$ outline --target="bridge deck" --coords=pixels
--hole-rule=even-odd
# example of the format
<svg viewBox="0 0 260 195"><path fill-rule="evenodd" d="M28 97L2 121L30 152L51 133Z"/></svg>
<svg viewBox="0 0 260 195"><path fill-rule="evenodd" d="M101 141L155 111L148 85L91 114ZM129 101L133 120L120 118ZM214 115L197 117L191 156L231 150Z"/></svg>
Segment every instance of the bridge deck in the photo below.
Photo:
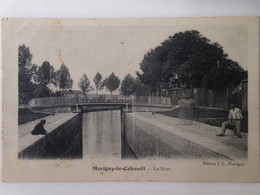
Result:
<svg viewBox="0 0 260 195"><path fill-rule="evenodd" d="M49 104L41 105L30 106L37 109L49 108L66 107L74 106L78 105L79 107L82 106L98 107L111 106L109 107L113 106L128 107L126 106L132 107L130 106L139 107L147 107L164 108L172 108L172 105L154 104L148 104L140 103L142 104L132 103L76 103L72 104L67 104L53 105Z"/></svg>

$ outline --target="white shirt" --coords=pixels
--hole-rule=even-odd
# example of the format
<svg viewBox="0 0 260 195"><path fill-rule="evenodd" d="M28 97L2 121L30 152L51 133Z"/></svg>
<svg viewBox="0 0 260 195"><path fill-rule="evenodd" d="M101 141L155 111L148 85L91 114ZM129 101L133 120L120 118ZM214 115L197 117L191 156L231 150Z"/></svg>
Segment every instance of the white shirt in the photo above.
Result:
<svg viewBox="0 0 260 195"><path fill-rule="evenodd" d="M238 108L233 108L235 109L231 109L229 112L229 119L242 119L243 117L240 109Z"/></svg>

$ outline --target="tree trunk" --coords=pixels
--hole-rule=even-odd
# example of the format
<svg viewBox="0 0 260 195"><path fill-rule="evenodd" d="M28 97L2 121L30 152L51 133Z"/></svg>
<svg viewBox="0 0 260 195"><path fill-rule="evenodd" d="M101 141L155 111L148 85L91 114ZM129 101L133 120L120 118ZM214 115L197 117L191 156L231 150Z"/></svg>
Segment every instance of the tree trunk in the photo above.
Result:
<svg viewBox="0 0 260 195"><path fill-rule="evenodd" d="M96 89L96 102L98 102L98 89Z"/></svg>

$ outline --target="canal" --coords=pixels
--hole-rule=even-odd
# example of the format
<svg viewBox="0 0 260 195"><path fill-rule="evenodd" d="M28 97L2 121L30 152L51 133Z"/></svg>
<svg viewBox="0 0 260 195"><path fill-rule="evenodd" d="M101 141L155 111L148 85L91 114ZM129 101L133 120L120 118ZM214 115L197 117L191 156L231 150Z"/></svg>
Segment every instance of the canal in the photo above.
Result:
<svg viewBox="0 0 260 195"><path fill-rule="evenodd" d="M121 114L120 110L111 110L109 111L87 112L83 114L82 119L83 144L83 158L89 157L102 158L121 158Z"/></svg>

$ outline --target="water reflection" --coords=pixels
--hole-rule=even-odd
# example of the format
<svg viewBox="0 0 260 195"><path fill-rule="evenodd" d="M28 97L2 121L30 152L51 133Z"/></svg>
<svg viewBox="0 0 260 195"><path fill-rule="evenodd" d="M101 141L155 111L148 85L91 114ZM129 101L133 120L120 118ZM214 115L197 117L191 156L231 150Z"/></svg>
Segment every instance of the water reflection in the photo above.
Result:
<svg viewBox="0 0 260 195"><path fill-rule="evenodd" d="M114 111L109 111L91 112L83 114L83 124L82 128L83 132L83 158L88 156L99 157L114 157L121 158L121 121L120 110L112 110Z"/></svg>

